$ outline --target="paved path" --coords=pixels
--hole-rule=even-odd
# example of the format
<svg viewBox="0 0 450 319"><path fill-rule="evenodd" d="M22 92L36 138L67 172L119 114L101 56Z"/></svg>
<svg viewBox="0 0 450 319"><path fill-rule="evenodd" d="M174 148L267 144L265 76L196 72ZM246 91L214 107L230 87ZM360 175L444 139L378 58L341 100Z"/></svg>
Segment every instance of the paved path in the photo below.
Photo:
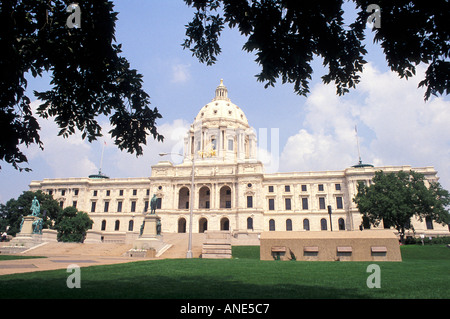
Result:
<svg viewBox="0 0 450 319"><path fill-rule="evenodd" d="M99 265L124 263L155 259L174 258L185 258L188 245L188 234L163 234L163 241L174 245L158 258L129 257L121 256L126 252L133 247L132 245L120 244L111 244L107 243L97 244L63 243L47 243L18 255L37 256L44 256L48 258L25 259L5 260L0 260L0 275L60 269L66 269L70 264L75 264L81 267ZM198 258L201 253L201 249L204 238L204 234L193 234L193 246L194 258ZM9 243L0 243L6 245Z"/></svg>
<svg viewBox="0 0 450 319"><path fill-rule="evenodd" d="M131 245L115 244L87 244L65 243L47 243L24 253L17 255L34 256L43 256L47 258L4 260L0 260L0 275L60 269L66 269L70 264L75 264L81 267L97 265L114 264L139 261L140 260L150 260L150 258L123 257L122 254L132 247Z"/></svg>

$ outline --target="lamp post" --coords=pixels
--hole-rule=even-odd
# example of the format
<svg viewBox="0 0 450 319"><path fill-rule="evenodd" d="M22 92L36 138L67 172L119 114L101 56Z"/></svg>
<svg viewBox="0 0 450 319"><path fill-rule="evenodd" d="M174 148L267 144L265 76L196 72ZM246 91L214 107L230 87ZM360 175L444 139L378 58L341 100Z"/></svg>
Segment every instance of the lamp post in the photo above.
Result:
<svg viewBox="0 0 450 319"><path fill-rule="evenodd" d="M195 171L195 156L193 156L192 159L192 165L191 182L191 186L190 201L189 205L190 211L189 232L188 250L186 254L186 258L193 258L192 245L192 239L193 217L194 195L194 189L195 185L194 181ZM186 157L181 154L177 153L160 153L159 156L174 155L175 155Z"/></svg>
<svg viewBox="0 0 450 319"><path fill-rule="evenodd" d="M331 205L328 205L328 211L330 222L330 230L333 231L332 226L332 209Z"/></svg>

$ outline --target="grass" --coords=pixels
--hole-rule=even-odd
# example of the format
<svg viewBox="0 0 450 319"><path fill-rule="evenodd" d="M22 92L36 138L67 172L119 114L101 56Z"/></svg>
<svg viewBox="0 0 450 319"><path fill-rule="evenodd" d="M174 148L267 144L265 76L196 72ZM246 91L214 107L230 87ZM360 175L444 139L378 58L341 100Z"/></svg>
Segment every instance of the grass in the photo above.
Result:
<svg viewBox="0 0 450 319"><path fill-rule="evenodd" d="M38 256L30 256L12 255L0 255L0 261L4 260L8 260L25 259L29 259L42 258L46 258L48 257Z"/></svg>
<svg viewBox="0 0 450 319"><path fill-rule="evenodd" d="M375 262L327 262L259 261L259 247L233 247L233 259L225 260L191 259L172 259L145 261L114 265L94 266L81 268L81 289L68 289L65 282L70 274L65 270L60 270L0 276L0 298L124 298L193 299L197 298L220 299L327 298L450 298L450 272L450 249L444 246L401 246L403 262L376 262L381 268L381 289L369 289L365 283L370 273L366 272L367 266Z"/></svg>

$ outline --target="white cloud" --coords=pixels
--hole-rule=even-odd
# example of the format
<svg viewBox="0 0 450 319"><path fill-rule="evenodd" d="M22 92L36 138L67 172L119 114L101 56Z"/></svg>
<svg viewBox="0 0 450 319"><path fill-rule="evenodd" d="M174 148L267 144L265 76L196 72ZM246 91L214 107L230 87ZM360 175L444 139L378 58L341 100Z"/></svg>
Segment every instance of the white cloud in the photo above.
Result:
<svg viewBox="0 0 450 319"><path fill-rule="evenodd" d="M66 138L58 135L59 129L53 118L45 119L37 118L41 129L39 133L43 143L44 151L41 150L34 144L24 151L30 161L39 159L44 161L52 170L51 175L61 177L86 176L94 171L96 166L90 159L92 150L91 144L83 141L79 132ZM41 101L33 101L31 107L34 113Z"/></svg>
<svg viewBox="0 0 450 319"><path fill-rule="evenodd" d="M59 129L52 118L46 119L37 118L41 128L40 135L44 145L44 152L34 145L24 150L34 170L50 169L45 176L49 178L82 177L97 173L100 167L102 149L105 142L102 166L102 172L112 178L117 177L135 177L150 176L151 166L162 160L169 160L180 163L183 158L176 156L159 157L158 153L183 153L183 145L184 137L189 128L189 123L180 119L158 125L158 132L165 137L162 143L155 140L150 134L147 138L147 145L143 145L143 155L138 157L134 154L130 154L125 151L120 151L114 143L114 141L108 133L111 128L109 122L100 123L104 136L91 143L81 138L81 133L77 132L66 139L58 135ZM31 105L34 111L41 102L35 100ZM43 161L47 167L37 166L38 161Z"/></svg>
<svg viewBox="0 0 450 319"><path fill-rule="evenodd" d="M424 90L417 88L418 83L423 77L424 67L417 68L417 76L408 80L401 79L393 72L381 73L369 63L362 74L361 82L355 91L343 97L336 96L334 85L317 84L312 90L305 104L305 119L298 133L288 138L280 157L282 171L299 171L341 169L348 167L357 161L357 152L354 125L365 127L365 130L358 130L363 161L376 165L394 165L435 166L439 173L442 185L450 187L450 124L450 102L442 98L432 98L426 103L423 99Z"/></svg>
<svg viewBox="0 0 450 319"><path fill-rule="evenodd" d="M164 142L157 142L151 135L147 139L147 144L143 148L143 155L138 157L125 151L121 152L115 148L110 151L107 159L104 159L104 163L105 173L114 172L114 177L142 177L151 175L151 166L162 160L168 160L179 164L183 158L176 155L169 155L162 157L158 155L161 153L174 153L183 154L184 138L189 128L190 124L181 119L177 119L169 123L164 123L158 126L158 132L164 136Z"/></svg>
<svg viewBox="0 0 450 319"><path fill-rule="evenodd" d="M191 65L189 64L174 64L176 65L172 65L172 77L171 82L174 83L183 83L187 82L190 78L190 74L189 70Z"/></svg>

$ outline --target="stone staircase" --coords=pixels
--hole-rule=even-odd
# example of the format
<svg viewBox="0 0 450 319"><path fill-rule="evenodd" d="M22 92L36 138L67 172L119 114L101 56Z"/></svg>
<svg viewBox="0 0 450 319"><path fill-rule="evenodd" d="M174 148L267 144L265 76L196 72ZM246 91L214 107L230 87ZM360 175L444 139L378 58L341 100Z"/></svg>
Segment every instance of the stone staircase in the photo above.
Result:
<svg viewBox="0 0 450 319"><path fill-rule="evenodd" d="M202 248L202 258L213 259L219 259L232 258L231 235L230 231L206 231L206 238Z"/></svg>

